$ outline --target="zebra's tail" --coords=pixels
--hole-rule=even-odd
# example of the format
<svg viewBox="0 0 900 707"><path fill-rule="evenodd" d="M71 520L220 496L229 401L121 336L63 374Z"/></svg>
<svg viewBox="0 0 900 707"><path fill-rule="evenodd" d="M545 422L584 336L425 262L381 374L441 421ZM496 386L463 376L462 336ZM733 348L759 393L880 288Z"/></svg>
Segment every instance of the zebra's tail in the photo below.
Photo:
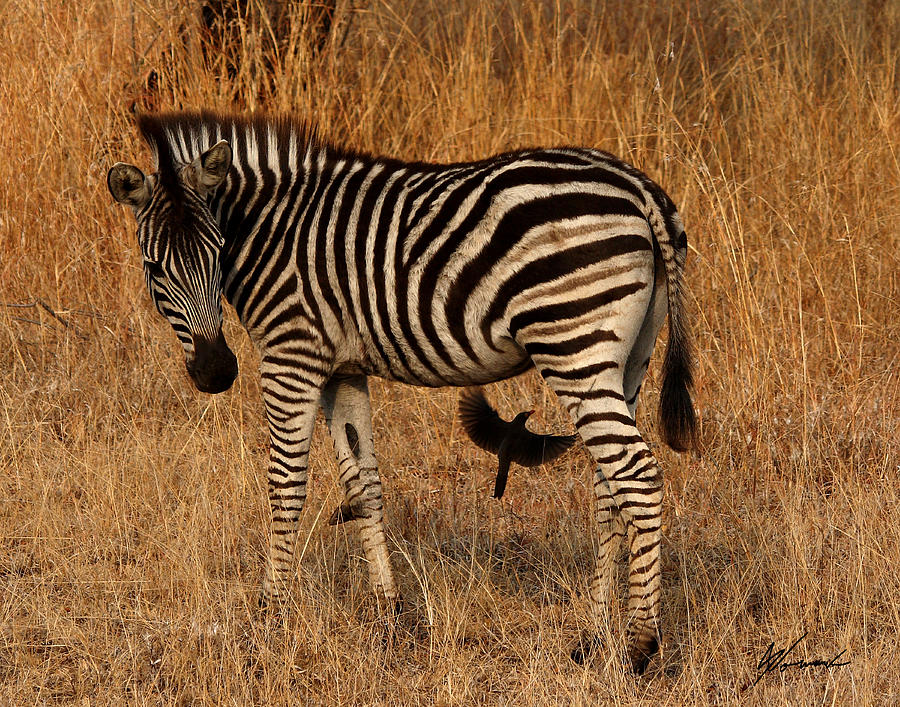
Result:
<svg viewBox="0 0 900 707"><path fill-rule="evenodd" d="M659 421L663 438L667 445L677 451L684 451L693 447L696 439L696 419L690 392L693 384L693 355L691 341L682 298L682 285L687 246L686 236L679 217L672 206L670 218L664 218L659 210L652 208L649 221L660 249L665 271L668 302L668 338L663 365L663 376L659 407Z"/></svg>

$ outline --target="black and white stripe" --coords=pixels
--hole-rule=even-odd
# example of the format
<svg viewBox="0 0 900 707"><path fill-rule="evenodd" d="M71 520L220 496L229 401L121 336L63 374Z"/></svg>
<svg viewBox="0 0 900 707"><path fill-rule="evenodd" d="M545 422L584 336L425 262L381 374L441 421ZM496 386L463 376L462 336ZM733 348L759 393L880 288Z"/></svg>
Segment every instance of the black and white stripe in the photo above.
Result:
<svg viewBox="0 0 900 707"><path fill-rule="evenodd" d="M667 195L641 172L602 151L574 148L523 150L472 163L439 165L382 159L338 149L293 121L186 113L139 117L139 128L154 152L158 173L145 177L135 166L115 165L108 180L114 197L135 207L151 295L184 344L193 377L201 389L225 389L234 378L221 330L220 294L232 304L261 354L262 387L271 434L269 485L273 519L270 561L262 589L265 600L278 596L291 563L297 519L306 496L307 457L316 411L321 400L337 450L350 518L358 519L373 586L389 602L397 598L382 526L382 492L373 449L366 376L374 375L423 386L469 385L501 380L535 366L566 407L596 463L595 483L601 552L590 592L600 620L608 603L617 543L627 531L630 548L631 661L641 671L657 647L660 580L661 475L655 459L634 425L634 409L656 338L668 311L670 324L660 411L663 434L670 445L683 450L692 440L691 359L681 298L686 241L680 218ZM191 346L204 341L203 360Z"/></svg>

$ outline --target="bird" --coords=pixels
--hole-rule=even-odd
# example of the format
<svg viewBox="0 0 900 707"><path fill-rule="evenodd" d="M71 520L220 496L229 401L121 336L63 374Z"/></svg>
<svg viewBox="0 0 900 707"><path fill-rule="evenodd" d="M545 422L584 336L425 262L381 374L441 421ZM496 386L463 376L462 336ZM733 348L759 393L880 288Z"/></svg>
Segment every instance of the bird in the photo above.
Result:
<svg viewBox="0 0 900 707"><path fill-rule="evenodd" d="M526 429L525 423L535 410L520 412L512 421L504 421L489 403L480 387L464 389L459 402L459 414L462 425L469 437L478 447L498 455L498 468L493 497L500 499L505 490L510 463L514 461L523 466L533 467L555 459L572 446L577 439L576 435L553 435L537 434Z"/></svg>

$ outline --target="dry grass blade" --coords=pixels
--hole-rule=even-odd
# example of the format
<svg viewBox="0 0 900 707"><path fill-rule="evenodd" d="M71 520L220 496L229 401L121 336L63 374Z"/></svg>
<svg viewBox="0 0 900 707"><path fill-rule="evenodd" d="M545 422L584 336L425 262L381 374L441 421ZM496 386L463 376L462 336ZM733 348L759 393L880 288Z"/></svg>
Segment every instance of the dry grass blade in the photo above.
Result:
<svg viewBox="0 0 900 707"><path fill-rule="evenodd" d="M605 2L601 0L335 3L330 30L314 21L310 3L241 3L239 17L210 44L195 3L92 0L58 3L19 0L0 9L0 303L0 406L0 703L407 704L900 704L900 578L900 278L900 10L892 2L724 0L718 3ZM118 159L149 163L133 127L132 109L199 107L294 111L352 147L411 159L458 160L531 144L597 145L632 161L667 187L685 217L691 249L687 273L699 362L697 393L703 457L659 453L667 475L662 654L641 681L624 674L619 659L625 616L616 613L609 626L609 648L583 669L567 659L574 638L591 623L583 595L594 554L588 460L578 452L520 476L516 492L502 507L488 499L494 464L453 425L457 394L373 383L376 442L385 479L388 530L407 607L396 629L385 627L371 603L353 527L325 524L338 496L330 444L320 428L313 443L310 496L290 606L266 617L254 610L269 520L263 483L267 446L252 348L234 320L226 328L244 371L233 391L211 400L190 388L173 334L149 307L131 223L106 195L105 172ZM545 429L571 429L535 376L524 376L489 391L507 410L539 407ZM804 633L790 660L830 659L843 650L848 666L775 669L753 684L768 646L786 648ZM652 442L658 383L654 358L638 420Z"/></svg>

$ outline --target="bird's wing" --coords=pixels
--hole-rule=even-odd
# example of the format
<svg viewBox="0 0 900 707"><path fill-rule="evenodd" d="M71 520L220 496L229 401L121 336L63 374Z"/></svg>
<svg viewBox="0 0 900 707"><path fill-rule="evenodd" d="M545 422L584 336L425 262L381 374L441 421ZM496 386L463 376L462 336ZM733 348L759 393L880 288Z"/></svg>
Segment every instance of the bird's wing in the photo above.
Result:
<svg viewBox="0 0 900 707"><path fill-rule="evenodd" d="M481 388L471 388L463 391L460 397L459 406L459 416L464 429L473 442L481 448L495 454L499 452L501 445L508 434L509 424L502 419L487 401Z"/></svg>
<svg viewBox="0 0 900 707"><path fill-rule="evenodd" d="M523 466L536 466L550 461L559 456L571 447L577 439L577 435L568 435L564 436L536 434L524 429L524 434L518 436L514 444L510 446L510 458Z"/></svg>

